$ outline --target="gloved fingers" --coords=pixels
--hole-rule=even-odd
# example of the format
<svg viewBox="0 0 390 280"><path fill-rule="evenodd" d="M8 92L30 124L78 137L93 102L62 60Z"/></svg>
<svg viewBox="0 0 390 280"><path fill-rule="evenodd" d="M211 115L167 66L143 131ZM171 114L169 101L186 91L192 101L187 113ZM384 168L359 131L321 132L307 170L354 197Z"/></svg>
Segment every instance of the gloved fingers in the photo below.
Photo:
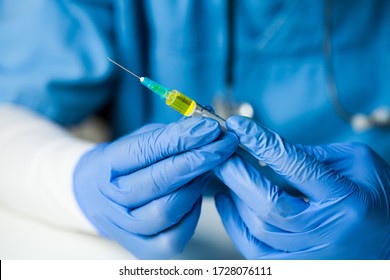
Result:
<svg viewBox="0 0 390 280"><path fill-rule="evenodd" d="M245 258L250 259L272 258L272 256L277 255L280 251L274 249L254 238L249 231L245 224L241 219L233 202L227 195L223 194L217 194L215 198L216 207L220 216L225 229L229 236L235 246Z"/></svg>
<svg viewBox="0 0 390 280"><path fill-rule="evenodd" d="M167 126L166 124L156 123L153 123L145 125L138 129L132 132L128 135L123 136L123 138L131 136L134 136L149 132L154 131L154 130L163 128Z"/></svg>
<svg viewBox="0 0 390 280"><path fill-rule="evenodd" d="M123 206L117 205L118 210L110 214L110 220L119 227L128 232L147 236L148 235L154 235L167 229L178 223L187 213L193 209L194 205L201 197L203 187L208 179L205 175L195 179L179 189L167 195L152 201L140 207L130 211Z"/></svg>
<svg viewBox="0 0 390 280"><path fill-rule="evenodd" d="M252 166L238 156L235 155L214 169L214 173L225 185L266 222L282 229L289 231L300 231L299 225L294 219L294 217L309 207L309 204L301 198L295 197L290 195L271 183L270 181L263 176Z"/></svg>
<svg viewBox="0 0 390 280"><path fill-rule="evenodd" d="M102 218L101 217L97 222L101 228L110 228L110 237L117 241L139 259L168 259L173 257L182 252L193 235L200 216L201 204L201 199L199 199L192 209L178 224L156 235L150 236L137 235L126 231L124 229L112 224L109 220Z"/></svg>
<svg viewBox="0 0 390 280"><path fill-rule="evenodd" d="M201 174L206 172L220 164L228 158L235 150L238 144L237 136L229 132L225 132L217 140L205 146L172 156L143 169L137 171L129 175L118 177L112 181L110 185L101 189L102 193L112 200L128 208L135 208L166 195L182 186Z"/></svg>
<svg viewBox="0 0 390 280"><path fill-rule="evenodd" d="M109 160L114 176L125 175L148 166L165 158L206 145L216 139L219 135L221 131L220 127L217 121L207 118L188 118L157 129L139 134L125 136L109 145L105 147L104 152L105 156Z"/></svg>
<svg viewBox="0 0 390 280"><path fill-rule="evenodd" d="M320 242L317 237L318 237L315 233L316 229L312 229L307 231L304 229L305 225L301 225L302 221L298 219L282 222L282 226L296 230L297 229L302 229L302 231L291 232L274 226L262 220L261 214L255 212L251 209L237 196L233 194L232 197L235 205L242 220L245 224L250 234L260 241L277 250L292 252L306 250L309 248L317 246Z"/></svg>
<svg viewBox="0 0 390 280"><path fill-rule="evenodd" d="M311 201L322 201L345 196L356 190L356 186L353 182L325 164L317 160L302 150L287 142L276 133L262 126L249 118L234 116L227 120L226 124L228 129L236 134L239 138L241 143L248 148L250 152L280 175L293 186L306 195Z"/></svg>
<svg viewBox="0 0 390 280"><path fill-rule="evenodd" d="M233 243L245 258L250 259L269 259L273 260L292 259L311 259L320 258L321 254L317 253L322 250L323 250L324 246L313 247L300 251L291 252L278 250L264 243L253 236L241 218L232 200L226 194L218 194L215 198L217 209L227 232Z"/></svg>

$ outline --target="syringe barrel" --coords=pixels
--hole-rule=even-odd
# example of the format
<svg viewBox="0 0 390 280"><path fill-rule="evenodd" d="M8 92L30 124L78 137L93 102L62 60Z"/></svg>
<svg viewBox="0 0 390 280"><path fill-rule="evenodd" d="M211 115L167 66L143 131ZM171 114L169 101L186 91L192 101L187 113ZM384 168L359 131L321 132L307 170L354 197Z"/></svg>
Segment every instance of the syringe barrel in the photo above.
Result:
<svg viewBox="0 0 390 280"><path fill-rule="evenodd" d="M214 120L218 121L223 130L226 130L226 120L216 114L215 114L206 108L198 104L197 104L195 109L192 115L190 116L194 117L198 116L202 116L214 119ZM259 168L265 165L261 162L248 151L246 147L241 144L239 144L238 149L237 147L236 153L253 165L254 167Z"/></svg>
<svg viewBox="0 0 390 280"><path fill-rule="evenodd" d="M206 117L211 118L219 122L220 126L225 130L226 130L226 120L210 111L206 108L198 104L197 103L194 111L191 116L194 117L198 116L202 116Z"/></svg>

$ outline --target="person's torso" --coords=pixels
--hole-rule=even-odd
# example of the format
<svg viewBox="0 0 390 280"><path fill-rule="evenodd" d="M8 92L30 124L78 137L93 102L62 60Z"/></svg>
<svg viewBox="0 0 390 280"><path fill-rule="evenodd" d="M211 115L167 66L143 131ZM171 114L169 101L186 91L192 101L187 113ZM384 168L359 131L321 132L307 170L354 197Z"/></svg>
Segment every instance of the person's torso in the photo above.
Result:
<svg viewBox="0 0 390 280"><path fill-rule="evenodd" d="M145 1L140 5L136 28L143 40L126 39L126 34L121 33L121 40L139 52L130 54L135 60L129 62L132 69L168 87L178 89L202 104L211 105L214 97L226 94L228 88L227 77L228 66L233 67L232 89L235 100L248 102L254 107L254 118L275 130L290 141L307 144L315 144L346 141L363 141L390 159L390 130L370 129L363 133L354 131L349 123L341 118L332 104L326 58L324 51L324 43L330 43L332 47L330 59L337 88L338 100L347 112L367 114L379 106L390 106L390 19L390 3L386 1L275 1L235 1L233 7L233 31L228 22L228 1L202 1ZM130 125L134 125L134 113L138 112L139 124L146 122L171 122L181 117L151 93L144 93L142 88L134 85L136 81L130 77L123 85L120 100L126 104L125 109L117 112L120 120L128 119ZM122 131L133 129L120 122ZM325 16L325 8L331 8L330 13ZM229 41L234 46L229 50ZM233 62L229 61L228 56L233 57ZM122 16L126 17L125 9ZM125 51L124 56L130 53Z"/></svg>

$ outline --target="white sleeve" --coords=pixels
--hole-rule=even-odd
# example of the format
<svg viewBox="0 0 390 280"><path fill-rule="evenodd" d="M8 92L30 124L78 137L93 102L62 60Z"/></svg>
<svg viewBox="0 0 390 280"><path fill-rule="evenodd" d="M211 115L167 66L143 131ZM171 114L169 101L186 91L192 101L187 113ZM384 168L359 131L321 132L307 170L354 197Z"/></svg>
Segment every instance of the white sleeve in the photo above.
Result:
<svg viewBox="0 0 390 280"><path fill-rule="evenodd" d="M96 233L95 229L85 217L79 208L73 193L73 174L75 166L82 154L91 149L94 143L87 142L72 136L70 132L39 115L24 108L8 104L0 104L0 204L20 213L53 225L75 230L85 231L91 233Z"/></svg>

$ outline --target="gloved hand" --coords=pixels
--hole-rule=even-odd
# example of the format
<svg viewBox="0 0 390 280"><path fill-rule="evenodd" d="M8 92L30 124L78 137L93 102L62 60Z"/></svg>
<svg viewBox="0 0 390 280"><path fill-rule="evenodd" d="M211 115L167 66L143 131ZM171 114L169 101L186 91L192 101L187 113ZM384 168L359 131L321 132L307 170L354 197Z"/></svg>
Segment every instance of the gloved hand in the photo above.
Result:
<svg viewBox="0 0 390 280"><path fill-rule="evenodd" d="M215 173L231 190L232 196L221 194L216 196L216 205L225 227L234 244L246 258L255 259L385 259L390 257L390 168L383 159L363 144L337 144L318 146L301 146L288 143L277 134L249 119L242 117L232 117L227 120L227 127L239 137L241 143L250 149L251 153L270 167L304 195L305 199L292 196L273 184L255 169L238 156L234 156L223 164L215 169Z"/></svg>
<svg viewBox="0 0 390 280"><path fill-rule="evenodd" d="M81 209L87 217L102 235L114 239L140 259L163 259L170 258L182 251L192 236L200 215L202 186L206 183L207 175L202 175L226 160L234 151L238 144L238 138L229 132L222 134L218 122L204 118L190 118L157 128L148 126L109 144L99 145L82 156L74 172L74 192Z"/></svg>

